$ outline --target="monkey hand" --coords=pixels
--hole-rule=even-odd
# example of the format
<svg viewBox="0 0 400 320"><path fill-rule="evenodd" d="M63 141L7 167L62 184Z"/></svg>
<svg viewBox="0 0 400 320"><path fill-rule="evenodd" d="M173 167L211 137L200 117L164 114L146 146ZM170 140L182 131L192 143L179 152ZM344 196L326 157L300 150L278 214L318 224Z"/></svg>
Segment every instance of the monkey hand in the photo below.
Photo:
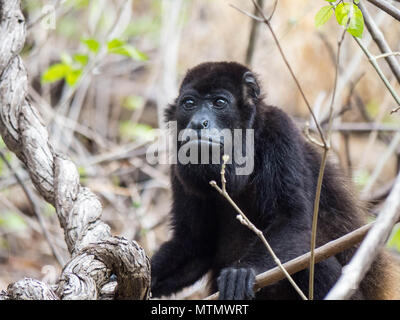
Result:
<svg viewBox="0 0 400 320"><path fill-rule="evenodd" d="M220 292L219 297L220 300L235 300L254 299L254 292L253 288L255 281L255 271L251 268L223 268L217 280L218 288Z"/></svg>

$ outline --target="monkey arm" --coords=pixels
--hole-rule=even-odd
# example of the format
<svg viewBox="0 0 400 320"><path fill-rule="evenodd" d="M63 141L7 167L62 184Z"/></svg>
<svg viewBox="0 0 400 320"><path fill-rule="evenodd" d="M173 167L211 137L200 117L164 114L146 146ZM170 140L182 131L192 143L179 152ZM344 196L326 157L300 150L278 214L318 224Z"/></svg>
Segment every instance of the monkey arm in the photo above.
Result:
<svg viewBox="0 0 400 320"><path fill-rule="evenodd" d="M276 263L271 256L260 239L256 238L249 246L243 256L230 267L221 270L218 286L219 290L224 290L222 298L230 297L229 293L226 288L228 283L232 283L232 277L236 277L236 285L230 287L231 291L240 296L252 296L249 292L249 279L249 273L252 271L256 274L266 271L276 266ZM267 240L278 258L283 263L295 258L306 252L310 242L310 233L309 228L302 226L298 220L294 219L290 222L277 222L263 232ZM334 256L315 265L314 299L322 299L337 280L340 275L342 266ZM287 280L283 280L262 289L257 294L257 298L270 299L296 299L300 297ZM308 291L309 273L307 269L292 275L294 280L307 297ZM237 275L232 275L233 270L236 270Z"/></svg>
<svg viewBox="0 0 400 320"><path fill-rule="evenodd" d="M194 250L188 246L188 239L181 239L176 237L162 245L160 249L154 256L151 263L152 284L151 285L153 297L157 297L163 295L168 295L177 291L193 283L208 271L209 267L209 259L201 255L200 256L195 254Z"/></svg>
<svg viewBox="0 0 400 320"><path fill-rule="evenodd" d="M176 179L172 179L172 186L173 189L172 218L173 235L171 239L162 245L152 258L151 262L152 290L153 296L167 295L176 292L184 287L193 283L206 273L210 267L210 262L212 251L212 245L210 237L210 221L204 217L204 212L210 209L206 208L207 202L190 195L185 194L180 183Z"/></svg>

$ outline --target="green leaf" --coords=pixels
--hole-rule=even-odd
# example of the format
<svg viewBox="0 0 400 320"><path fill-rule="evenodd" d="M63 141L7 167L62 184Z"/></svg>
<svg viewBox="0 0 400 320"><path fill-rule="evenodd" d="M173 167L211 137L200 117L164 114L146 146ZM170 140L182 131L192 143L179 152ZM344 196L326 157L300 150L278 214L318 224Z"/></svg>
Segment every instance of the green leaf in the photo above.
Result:
<svg viewBox="0 0 400 320"><path fill-rule="evenodd" d="M133 201L132 204L132 206L136 209L140 208L141 207L141 203L138 201Z"/></svg>
<svg viewBox="0 0 400 320"><path fill-rule="evenodd" d="M368 171L366 170L358 170L353 173L353 180L357 188L361 188L360 189L365 186L368 182L370 178L370 175Z"/></svg>
<svg viewBox="0 0 400 320"><path fill-rule="evenodd" d="M348 32L354 36L357 37L361 38L363 33L364 27L364 22L363 15L361 11L357 6L353 4L353 8L354 10L352 18L351 16L350 24L348 28Z"/></svg>
<svg viewBox="0 0 400 320"><path fill-rule="evenodd" d="M394 248L398 251L400 251L400 224L396 224L392 231L391 235L388 240L387 245L390 248Z"/></svg>
<svg viewBox="0 0 400 320"><path fill-rule="evenodd" d="M48 68L42 76L42 82L47 83L49 83L57 81L65 77L68 72L69 72L70 68L71 67L63 63L59 63L53 65Z"/></svg>
<svg viewBox="0 0 400 320"><path fill-rule="evenodd" d="M91 51L95 53L99 53L98 52L100 48L100 44L97 40L89 38L87 39L82 39L81 42L85 44L88 48Z"/></svg>
<svg viewBox="0 0 400 320"><path fill-rule="evenodd" d="M144 124L139 123L135 124L129 121L125 121L120 124L119 129L121 136L126 139L131 140L137 140L137 139L141 140L150 141L154 140L155 136L155 132L153 128L151 126Z"/></svg>
<svg viewBox="0 0 400 320"><path fill-rule="evenodd" d="M148 56L144 53L142 52L130 45L127 45L127 48L130 53L130 57L134 59L135 60L140 61L144 61L148 60Z"/></svg>
<svg viewBox="0 0 400 320"><path fill-rule="evenodd" d="M319 27L325 24L333 14L333 9L332 11L333 6L331 5L327 6L325 6L320 9L315 16L315 27Z"/></svg>
<svg viewBox="0 0 400 320"><path fill-rule="evenodd" d="M356 37L361 37L363 33L364 25L364 21L363 16L361 11L355 4L351 3L341 3L336 6L335 11L335 15L338 23L345 27L348 25L347 30L350 34Z"/></svg>
<svg viewBox="0 0 400 320"><path fill-rule="evenodd" d="M2 149L6 147L6 145L2 137L0 135L0 149Z"/></svg>
<svg viewBox="0 0 400 320"><path fill-rule="evenodd" d="M80 64L82 66L86 66L88 62L89 58L88 55L82 54L76 54L73 56L73 60Z"/></svg>
<svg viewBox="0 0 400 320"><path fill-rule="evenodd" d="M349 17L348 16L350 11L350 7L349 3L340 3L336 6L335 11L335 15L338 23L343 26L346 26L347 22Z"/></svg>
<svg viewBox="0 0 400 320"><path fill-rule="evenodd" d="M142 108L144 104L144 98L140 96L137 96L133 95L126 98L125 98L122 104L123 107L129 110L134 110Z"/></svg>
<svg viewBox="0 0 400 320"><path fill-rule="evenodd" d="M123 55L123 56L127 56L139 61L143 61L148 59L147 55L133 47L132 45L128 44L124 41L119 39L113 39L107 43L107 48L109 53Z"/></svg>
<svg viewBox="0 0 400 320"><path fill-rule="evenodd" d="M7 211L0 214L0 226L8 231L19 231L25 229L27 225L26 224L24 220L16 213L11 211Z"/></svg>
<svg viewBox="0 0 400 320"><path fill-rule="evenodd" d="M116 49L125 45L127 43L124 41L116 38L112 40L110 40L107 44L107 48L109 51L115 49Z"/></svg>
<svg viewBox="0 0 400 320"><path fill-rule="evenodd" d="M67 65L71 66L73 64L73 60L71 56L70 55L66 53L62 53L60 57L61 58L61 62L65 65Z"/></svg>
<svg viewBox="0 0 400 320"><path fill-rule="evenodd" d="M70 69L70 71L66 74L65 78L67 83L69 86L73 86L76 84L80 77L82 73L82 70L80 69Z"/></svg>

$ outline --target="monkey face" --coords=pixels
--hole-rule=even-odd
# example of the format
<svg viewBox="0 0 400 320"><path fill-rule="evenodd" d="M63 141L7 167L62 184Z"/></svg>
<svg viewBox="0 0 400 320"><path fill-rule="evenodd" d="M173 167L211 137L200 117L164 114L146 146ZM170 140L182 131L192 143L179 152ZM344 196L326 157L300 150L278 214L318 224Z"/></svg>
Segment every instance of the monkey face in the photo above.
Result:
<svg viewBox="0 0 400 320"><path fill-rule="evenodd" d="M237 176L249 174L250 172L239 174L237 169L241 167L246 160L249 162L254 154L242 154L250 148L255 139L248 141L249 133L252 129L259 95L259 87L253 74L245 67L236 63L222 62L218 63L205 63L189 70L182 82L178 96L174 104L170 105L166 111L166 121L175 121L178 132L177 139L177 175L187 184L197 187L202 184L203 188L209 188L209 180L219 180L222 160L222 155L227 154L229 158L226 171L227 186L232 185L240 180Z"/></svg>

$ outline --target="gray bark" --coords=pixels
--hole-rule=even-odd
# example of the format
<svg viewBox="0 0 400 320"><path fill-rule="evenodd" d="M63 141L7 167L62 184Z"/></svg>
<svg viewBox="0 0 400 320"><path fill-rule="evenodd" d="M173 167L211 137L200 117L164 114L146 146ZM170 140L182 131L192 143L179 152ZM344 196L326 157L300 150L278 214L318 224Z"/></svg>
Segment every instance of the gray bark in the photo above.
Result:
<svg viewBox="0 0 400 320"><path fill-rule="evenodd" d="M61 226L64 230L65 239L72 258L64 268L55 289L41 282L27 278L9 285L6 292L0 292L0 300L11 299L100 299L103 295L118 299L147 299L149 295L150 275L150 267L149 260L144 251L136 242L111 236L109 226L100 220L102 208L99 199L87 188L80 185L78 172L76 166L64 156L56 153L49 141L48 133L42 122L38 112L27 99L27 73L22 60L18 55L25 42L25 20L21 12L19 0L0 0L0 133L7 146L24 164L34 185L43 198L55 207ZM110 284L109 279L111 274L117 274L117 284Z"/></svg>

